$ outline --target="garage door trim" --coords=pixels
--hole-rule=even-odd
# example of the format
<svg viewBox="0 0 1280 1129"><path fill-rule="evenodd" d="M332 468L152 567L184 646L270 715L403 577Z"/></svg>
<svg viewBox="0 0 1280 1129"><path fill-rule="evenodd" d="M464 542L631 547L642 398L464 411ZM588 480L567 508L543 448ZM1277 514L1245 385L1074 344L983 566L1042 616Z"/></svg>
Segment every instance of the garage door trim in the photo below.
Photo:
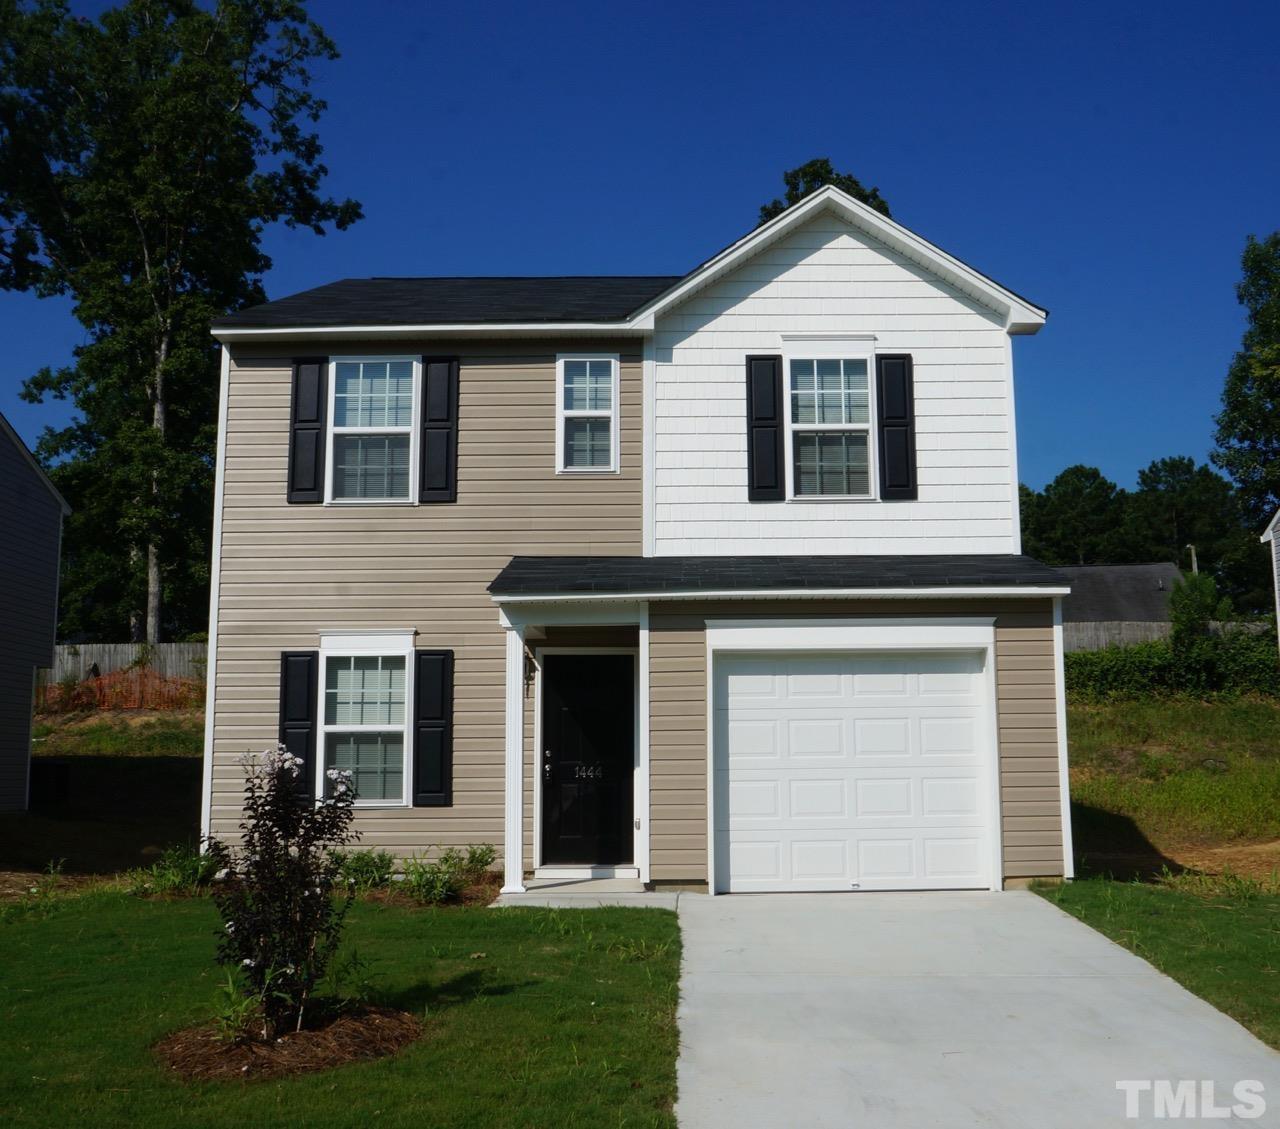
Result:
<svg viewBox="0 0 1280 1129"><path fill-rule="evenodd" d="M707 620L706 629L707 840L709 889L712 894L720 893L716 870L715 751L715 684L717 655L750 652L869 653L902 652L980 652L983 657L983 682L985 697L982 708L987 800L992 817L989 835L991 890L1003 889L1002 813L1000 799L997 703L995 680L995 617L943 617L913 616L809 619Z"/></svg>

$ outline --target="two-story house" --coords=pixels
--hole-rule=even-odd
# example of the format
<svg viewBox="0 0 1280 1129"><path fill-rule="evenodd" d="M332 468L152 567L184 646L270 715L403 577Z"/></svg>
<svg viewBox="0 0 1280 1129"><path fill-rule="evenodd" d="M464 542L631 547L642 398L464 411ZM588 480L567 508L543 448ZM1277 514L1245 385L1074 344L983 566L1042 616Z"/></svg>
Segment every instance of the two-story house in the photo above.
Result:
<svg viewBox="0 0 1280 1129"><path fill-rule="evenodd" d="M235 832L245 753L281 740L306 761L309 787L319 793L331 767L354 771L363 844L403 855L478 841L500 846L508 891L530 876L615 875L721 891L998 888L1011 879L1071 874L1060 612L1065 578L1020 554L1011 335L1037 332L1046 312L835 188L822 189L682 277L388 278L344 280L219 319L213 332L223 345L203 826L217 835Z"/></svg>

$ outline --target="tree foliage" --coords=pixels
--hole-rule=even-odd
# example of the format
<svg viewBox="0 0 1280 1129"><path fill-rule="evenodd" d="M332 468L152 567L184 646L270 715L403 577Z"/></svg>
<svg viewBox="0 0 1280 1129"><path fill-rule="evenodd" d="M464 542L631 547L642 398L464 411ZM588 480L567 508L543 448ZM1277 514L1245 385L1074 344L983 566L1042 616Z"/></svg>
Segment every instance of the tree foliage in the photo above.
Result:
<svg viewBox="0 0 1280 1129"><path fill-rule="evenodd" d="M857 178L850 174L836 172L829 159L824 157L813 159L783 174L785 193L783 198L776 198L760 208L759 224L764 224L785 210L828 184L833 185L886 216L890 216L889 206L880 194L878 188L866 189Z"/></svg>
<svg viewBox="0 0 1280 1129"><path fill-rule="evenodd" d="M1245 514L1256 531L1264 527L1280 505L1280 230L1261 240L1249 236L1242 258L1243 277L1237 288L1237 296L1247 313L1247 326L1241 346L1228 371L1222 397L1222 410L1217 417L1215 463L1228 473L1235 482Z"/></svg>
<svg viewBox="0 0 1280 1129"><path fill-rule="evenodd" d="M64 538L63 633L88 638L148 637L203 630L206 614L218 365L208 326L213 316L263 300L261 276L271 263L259 245L265 227L278 222L322 233L360 218L358 204L324 196L320 141L311 127L325 107L308 89L314 63L336 57L336 48L299 3L288 0L127 0L95 21L73 16L64 0L0 1L0 287L70 297L86 337L67 368L41 370L24 385L27 400L72 399L79 413L70 427L45 431L37 450L74 509Z"/></svg>
<svg viewBox="0 0 1280 1129"><path fill-rule="evenodd" d="M1126 491L1104 477L1096 468L1076 465L1065 469L1041 493L1020 485L1020 503L1024 552L1052 565L1074 565L1170 562L1189 572L1192 566L1190 546L1195 546L1197 564L1242 611L1261 611L1270 606L1268 558L1247 520L1232 484L1207 466L1185 455L1158 459L1139 472L1137 490Z"/></svg>

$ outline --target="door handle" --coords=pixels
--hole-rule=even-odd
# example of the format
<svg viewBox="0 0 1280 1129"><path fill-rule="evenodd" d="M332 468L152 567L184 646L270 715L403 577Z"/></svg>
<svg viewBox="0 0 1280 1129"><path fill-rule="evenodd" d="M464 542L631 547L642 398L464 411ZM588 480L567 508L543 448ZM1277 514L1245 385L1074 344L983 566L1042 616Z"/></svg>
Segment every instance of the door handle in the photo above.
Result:
<svg viewBox="0 0 1280 1129"><path fill-rule="evenodd" d="M552 778L551 750L547 749L544 752L544 781L550 782Z"/></svg>

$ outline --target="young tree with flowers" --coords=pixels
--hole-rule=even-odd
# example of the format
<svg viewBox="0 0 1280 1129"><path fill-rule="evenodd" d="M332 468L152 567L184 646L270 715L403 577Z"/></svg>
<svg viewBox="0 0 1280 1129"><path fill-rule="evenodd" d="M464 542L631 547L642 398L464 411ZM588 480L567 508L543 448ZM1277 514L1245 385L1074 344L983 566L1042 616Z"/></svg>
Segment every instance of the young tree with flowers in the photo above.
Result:
<svg viewBox="0 0 1280 1129"><path fill-rule="evenodd" d="M327 794L315 804L300 789L303 761L280 746L261 755L245 757L246 779L240 842L233 847L211 837L207 850L225 876L212 895L224 921L216 959L241 974L261 1015L263 1040L275 1039L288 1030L301 1030L307 1006L336 951L354 893L338 878L342 863L339 848L354 842L359 834L352 827L355 791L349 771L329 770Z"/></svg>

